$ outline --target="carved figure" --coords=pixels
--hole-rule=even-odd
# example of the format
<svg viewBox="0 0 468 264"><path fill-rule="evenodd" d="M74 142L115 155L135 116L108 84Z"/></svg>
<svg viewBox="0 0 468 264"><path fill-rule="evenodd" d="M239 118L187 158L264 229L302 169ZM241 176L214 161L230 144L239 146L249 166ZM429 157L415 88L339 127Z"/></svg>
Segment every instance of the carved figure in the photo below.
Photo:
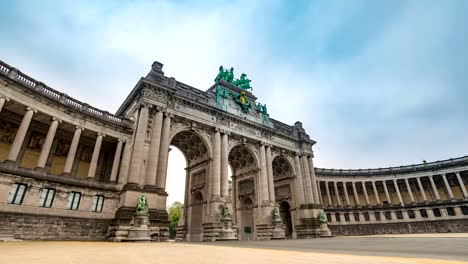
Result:
<svg viewBox="0 0 468 264"><path fill-rule="evenodd" d="M250 80L246 78L248 76L244 73L242 73L239 79L236 80L232 83L242 89L247 90L252 90L252 87L250 85L251 80Z"/></svg>
<svg viewBox="0 0 468 264"><path fill-rule="evenodd" d="M225 218L230 218L231 216L231 215L227 206L225 204L222 209L222 217Z"/></svg>
<svg viewBox="0 0 468 264"><path fill-rule="evenodd" d="M217 85L215 89L215 101L218 102L219 102L220 96L220 87Z"/></svg>
<svg viewBox="0 0 468 264"><path fill-rule="evenodd" d="M272 211L272 216L273 222L281 222L281 219L280 214L278 208L275 207Z"/></svg>
<svg viewBox="0 0 468 264"><path fill-rule="evenodd" d="M222 65L219 67L219 71L218 74L215 79L215 80L213 81L218 82L218 80L226 80L227 71L224 71L224 69Z"/></svg>
<svg viewBox="0 0 468 264"><path fill-rule="evenodd" d="M317 216L319 222L322 223L327 223L328 221L327 217L324 211L325 210L320 209Z"/></svg>
<svg viewBox="0 0 468 264"><path fill-rule="evenodd" d="M231 67L228 73L226 70L226 81L230 83L232 83L234 80L234 69L235 68Z"/></svg>
<svg viewBox="0 0 468 264"><path fill-rule="evenodd" d="M146 196L144 195L140 195L138 203L136 208L136 212L139 213L147 213L149 212L149 208L147 202Z"/></svg>

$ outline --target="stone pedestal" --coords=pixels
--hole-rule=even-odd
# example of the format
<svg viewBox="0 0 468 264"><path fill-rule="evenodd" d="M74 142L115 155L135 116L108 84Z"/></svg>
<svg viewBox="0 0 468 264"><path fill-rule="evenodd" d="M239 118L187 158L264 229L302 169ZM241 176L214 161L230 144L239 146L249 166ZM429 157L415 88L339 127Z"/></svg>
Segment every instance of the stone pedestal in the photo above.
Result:
<svg viewBox="0 0 468 264"><path fill-rule="evenodd" d="M127 238L123 239L123 241L138 242L150 242L151 240L151 234L150 236L151 231L148 226L149 220L149 213L147 212L138 212L134 214L133 222L133 226L128 230L128 234Z"/></svg>
<svg viewBox="0 0 468 264"><path fill-rule="evenodd" d="M233 230L232 225L232 221L231 217L223 217L222 219L221 217L222 228L221 230L219 239L216 240L220 241L233 240L237 240L237 233Z"/></svg>
<svg viewBox="0 0 468 264"><path fill-rule="evenodd" d="M328 227L327 223L321 223L320 226L320 237L332 237L330 229Z"/></svg>
<svg viewBox="0 0 468 264"><path fill-rule="evenodd" d="M273 222L273 226L272 235L271 239L284 239L286 238L285 233L281 220L274 220Z"/></svg>

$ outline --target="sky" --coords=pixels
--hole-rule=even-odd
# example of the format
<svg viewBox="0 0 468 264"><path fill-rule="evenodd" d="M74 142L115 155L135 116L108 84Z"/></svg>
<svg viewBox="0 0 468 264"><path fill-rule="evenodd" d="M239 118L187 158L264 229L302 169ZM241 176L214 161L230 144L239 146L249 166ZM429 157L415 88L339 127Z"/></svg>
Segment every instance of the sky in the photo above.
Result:
<svg viewBox="0 0 468 264"><path fill-rule="evenodd" d="M317 141L314 150L316 167L335 168L374 168L404 165L445 159L468 155L468 26L468 1L461 0L363 1L185 1L17 1L0 1L0 59L56 89L99 108L115 112L139 79L147 74L153 61L161 62L166 75L205 91L212 85L219 66L234 67L237 74L245 72L252 81L253 92L262 103L266 103L271 117L291 125L300 120L311 138ZM170 160L169 177L184 163L180 155ZM174 183L175 193L179 192L181 183Z"/></svg>

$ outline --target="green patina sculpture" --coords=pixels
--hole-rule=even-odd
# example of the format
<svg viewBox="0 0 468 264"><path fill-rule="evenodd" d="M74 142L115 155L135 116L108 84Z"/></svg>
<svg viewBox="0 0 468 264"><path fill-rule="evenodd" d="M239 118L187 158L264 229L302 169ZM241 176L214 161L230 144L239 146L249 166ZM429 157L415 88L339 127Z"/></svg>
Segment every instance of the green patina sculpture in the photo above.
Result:
<svg viewBox="0 0 468 264"><path fill-rule="evenodd" d="M328 221L326 214L324 211L325 210L320 209L317 216L319 222L322 223L327 223Z"/></svg>
<svg viewBox="0 0 468 264"><path fill-rule="evenodd" d="M236 103L240 106L243 112L247 113L252 107L252 103L248 101L246 96L245 95L245 91L241 91L241 93L235 94L233 94L233 98Z"/></svg>
<svg viewBox="0 0 468 264"><path fill-rule="evenodd" d="M217 82L220 80L222 80L237 86L243 90L239 93L233 93L226 90L225 89L221 90L220 86L217 85L215 89L215 100L218 108L222 108L222 105L220 103L220 99L221 97L225 99L231 95L235 102L240 106L242 111L246 114L253 107L251 102L248 101L245 95L245 91L253 89L250 85L251 80L248 79L246 74L242 73L239 79L234 80L234 69L232 66L229 70L225 70L222 64L219 68L219 71L214 81ZM263 105L261 109L262 112L266 113L266 105Z"/></svg>
<svg viewBox="0 0 468 264"><path fill-rule="evenodd" d="M244 73L242 73L239 79L236 80L232 83L242 89L247 90L252 90L252 87L250 85L251 80L250 80L246 78L248 76Z"/></svg>
<svg viewBox="0 0 468 264"><path fill-rule="evenodd" d="M280 214L278 208L275 207L272 211L272 216L273 222L281 222L281 219Z"/></svg>
<svg viewBox="0 0 468 264"><path fill-rule="evenodd" d="M149 212L149 208L147 202L147 200L145 195L141 195L139 198L138 203L136 208L136 212L139 213L147 213Z"/></svg>
<svg viewBox="0 0 468 264"><path fill-rule="evenodd" d="M222 209L222 217L225 218L230 218L231 216L230 211L229 213L229 209L225 204L224 207Z"/></svg>

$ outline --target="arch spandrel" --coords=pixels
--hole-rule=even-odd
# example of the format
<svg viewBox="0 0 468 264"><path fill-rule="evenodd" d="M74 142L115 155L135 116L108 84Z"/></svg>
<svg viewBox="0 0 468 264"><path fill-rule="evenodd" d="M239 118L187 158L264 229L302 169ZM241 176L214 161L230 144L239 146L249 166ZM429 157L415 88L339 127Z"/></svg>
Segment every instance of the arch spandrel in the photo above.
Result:
<svg viewBox="0 0 468 264"><path fill-rule="evenodd" d="M282 179L290 177L293 177L295 174L293 163L287 157L282 155L278 155L272 159L273 176L275 180L278 179Z"/></svg>
<svg viewBox="0 0 468 264"><path fill-rule="evenodd" d="M241 143L235 145L229 150L228 159L234 174L255 170L259 169L259 159L258 154L252 146L248 144L239 144Z"/></svg>

